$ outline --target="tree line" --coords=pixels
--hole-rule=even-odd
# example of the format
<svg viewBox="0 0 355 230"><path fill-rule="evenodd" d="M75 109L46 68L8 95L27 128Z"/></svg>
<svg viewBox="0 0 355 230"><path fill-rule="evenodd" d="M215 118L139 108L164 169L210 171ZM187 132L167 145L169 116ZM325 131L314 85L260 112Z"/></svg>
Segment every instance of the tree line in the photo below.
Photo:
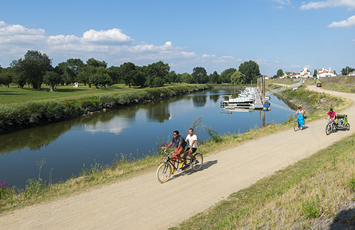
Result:
<svg viewBox="0 0 355 230"><path fill-rule="evenodd" d="M243 84L255 82L260 75L259 65L254 61L250 60L240 64L239 69L231 68L225 70L219 74L215 71L209 75L204 67L195 67L192 73L176 73L174 70L170 70L169 64L160 61L144 66L138 66L131 62L124 63L119 66L114 66L108 67L107 63L93 58L88 59L85 64L80 58L71 58L64 62L60 63L54 67L50 58L44 53L30 49L23 57L17 60L13 60L8 68L0 68L0 84L8 86L12 83L16 83L21 89L27 84L35 89L41 90L43 84L49 85L52 92L56 85L69 85L78 82L82 83L91 87L93 86L97 88L101 87L105 88L110 85L115 84L124 84L128 86L151 87L160 87L165 84L176 83L204 84L206 83L219 84L224 83Z"/></svg>

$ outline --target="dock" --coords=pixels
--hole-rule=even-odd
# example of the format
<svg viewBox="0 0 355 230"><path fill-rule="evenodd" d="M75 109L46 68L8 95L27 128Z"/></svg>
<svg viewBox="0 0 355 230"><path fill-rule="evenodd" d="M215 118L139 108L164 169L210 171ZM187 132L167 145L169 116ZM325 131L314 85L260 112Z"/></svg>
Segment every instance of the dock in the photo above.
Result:
<svg viewBox="0 0 355 230"><path fill-rule="evenodd" d="M264 106L263 108L263 104L261 98L261 94L257 89L258 94L255 95L255 110L263 110ZM256 86L255 88L257 88Z"/></svg>

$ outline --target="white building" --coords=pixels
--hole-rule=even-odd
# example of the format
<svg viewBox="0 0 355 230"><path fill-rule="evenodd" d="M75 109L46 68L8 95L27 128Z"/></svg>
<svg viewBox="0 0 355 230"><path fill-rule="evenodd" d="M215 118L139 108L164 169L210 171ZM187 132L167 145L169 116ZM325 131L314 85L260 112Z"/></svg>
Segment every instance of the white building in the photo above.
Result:
<svg viewBox="0 0 355 230"><path fill-rule="evenodd" d="M335 74L333 74L335 73L331 71L331 68L327 69L325 68L321 68L323 69L318 69L317 78L318 79L322 78L323 77L336 77L337 75Z"/></svg>
<svg viewBox="0 0 355 230"><path fill-rule="evenodd" d="M299 77L302 78L311 78L312 76L311 72L308 70L309 69L305 67L300 73Z"/></svg>
<svg viewBox="0 0 355 230"><path fill-rule="evenodd" d="M351 72L350 71L349 76L355 76L355 71Z"/></svg>

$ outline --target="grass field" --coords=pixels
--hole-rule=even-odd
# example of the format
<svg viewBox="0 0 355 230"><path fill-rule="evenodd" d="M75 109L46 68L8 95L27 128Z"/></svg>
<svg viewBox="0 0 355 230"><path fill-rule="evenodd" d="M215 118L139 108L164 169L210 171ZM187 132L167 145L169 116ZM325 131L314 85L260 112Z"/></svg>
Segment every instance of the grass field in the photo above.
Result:
<svg viewBox="0 0 355 230"><path fill-rule="evenodd" d="M54 99L55 100L76 99L84 97L97 96L104 94L116 93L137 92L144 89L138 87L134 87L130 88L122 84L117 84L103 88L97 89L94 87L91 88L87 85L79 84L79 88L74 88L71 85L67 86L57 86L55 92L49 92L49 87L44 86L40 91L31 88L25 87L23 89L19 88L15 84L11 84L9 88L4 86L0 86L0 105L24 103L29 101L44 100ZM187 84L171 84L164 86L166 87L179 85L180 86L189 85Z"/></svg>

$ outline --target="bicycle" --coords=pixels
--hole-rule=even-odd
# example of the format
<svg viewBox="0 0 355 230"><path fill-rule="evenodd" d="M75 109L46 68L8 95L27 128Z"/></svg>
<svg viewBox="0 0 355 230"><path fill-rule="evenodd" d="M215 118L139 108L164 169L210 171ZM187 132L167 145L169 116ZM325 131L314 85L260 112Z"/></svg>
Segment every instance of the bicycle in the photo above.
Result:
<svg viewBox="0 0 355 230"><path fill-rule="evenodd" d="M167 156L167 157L163 163L159 165L156 172L156 176L157 178L160 183L164 183L168 181L171 177L171 175L177 172L183 171L190 167L191 167L193 171L197 171L201 169L203 165L203 155L199 153L196 153L192 155L196 158L194 160L187 156L185 166L181 166L182 160L177 160L174 165L171 160L170 154L174 154L174 150L169 153L167 153L165 149L164 152ZM187 153L187 151L183 153ZM176 166L177 163L177 168Z"/></svg>
<svg viewBox="0 0 355 230"><path fill-rule="evenodd" d="M328 124L327 124L325 129L326 135L328 135L336 130L336 127L333 120L331 119L330 118Z"/></svg>
<svg viewBox="0 0 355 230"><path fill-rule="evenodd" d="M294 126L293 127L295 132L299 130L300 129L300 125L298 120L297 117L294 123Z"/></svg>

